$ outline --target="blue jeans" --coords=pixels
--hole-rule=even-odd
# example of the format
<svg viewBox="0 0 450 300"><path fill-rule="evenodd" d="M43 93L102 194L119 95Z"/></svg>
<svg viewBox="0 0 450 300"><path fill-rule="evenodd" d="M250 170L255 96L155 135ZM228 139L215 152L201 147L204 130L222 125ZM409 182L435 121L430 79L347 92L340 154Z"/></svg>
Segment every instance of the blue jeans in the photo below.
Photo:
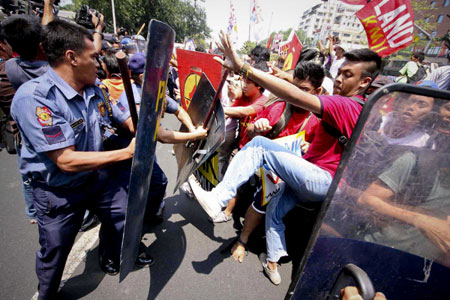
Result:
<svg viewBox="0 0 450 300"><path fill-rule="evenodd" d="M29 219L36 219L36 209L34 206L34 201L33 188L31 185L31 180L26 177L27 176L22 176L22 190L26 206L25 212Z"/></svg>
<svg viewBox="0 0 450 300"><path fill-rule="evenodd" d="M265 165L271 170L275 172L286 184L284 191L270 201L266 214L266 238L268 259L271 261L278 261L280 257L286 255L286 245L284 235L285 228L282 219L296 204L304 202L317 201L323 201L330 185L332 181L332 177L330 173L307 161L287 149L283 146L263 137L255 137L252 141L247 144L242 150L238 152L230 164L222 182L218 184L214 190L214 194L223 207L229 200L235 196L238 188L247 181L261 166Z"/></svg>

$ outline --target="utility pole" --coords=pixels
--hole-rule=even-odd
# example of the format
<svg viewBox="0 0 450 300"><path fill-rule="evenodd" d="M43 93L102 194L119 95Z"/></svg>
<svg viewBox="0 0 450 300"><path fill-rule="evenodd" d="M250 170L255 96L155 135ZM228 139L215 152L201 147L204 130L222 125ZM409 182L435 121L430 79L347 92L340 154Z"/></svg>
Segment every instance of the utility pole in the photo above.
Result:
<svg viewBox="0 0 450 300"><path fill-rule="evenodd" d="M112 11L113 23L114 34L117 35L117 29L116 22L115 9L114 0L111 0Z"/></svg>
<svg viewBox="0 0 450 300"><path fill-rule="evenodd" d="M416 24L414 24L415 28L416 28L426 36L429 40L423 52L426 54L427 51L431 43L433 38L431 34L430 34L418 25Z"/></svg>

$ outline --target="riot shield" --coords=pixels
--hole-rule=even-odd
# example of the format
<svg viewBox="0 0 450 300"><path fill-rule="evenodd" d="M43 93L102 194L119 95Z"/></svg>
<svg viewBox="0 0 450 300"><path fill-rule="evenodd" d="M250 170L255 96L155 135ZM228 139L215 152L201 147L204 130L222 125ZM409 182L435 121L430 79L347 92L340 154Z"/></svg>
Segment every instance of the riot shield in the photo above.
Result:
<svg viewBox="0 0 450 300"><path fill-rule="evenodd" d="M339 290L347 285L359 285L359 280L345 280L341 286L336 286L341 270L350 263L356 265L366 272L376 291L383 292L388 299L446 299L450 293L448 282L450 275L450 174L450 92L401 84L394 84L382 88L369 99L362 112L320 212L310 240L285 299L339 299ZM336 295L330 291L338 291Z"/></svg>
<svg viewBox="0 0 450 300"><path fill-rule="evenodd" d="M143 221L149 189L154 159L157 140L157 134L160 122L161 112L164 105L169 65L173 48L175 33L171 27L164 23L155 20L151 20L149 25L147 54L139 117L137 129L135 150L130 178L127 210L121 254L120 277L121 282L133 268L138 254L139 243L141 239L143 225Z"/></svg>
<svg viewBox="0 0 450 300"><path fill-rule="evenodd" d="M212 155L213 155L223 142L225 135L225 118L223 109L220 101L217 101L213 111L213 114L206 127L209 129L207 139L197 143L178 144L174 145L174 150L178 167L178 172L177 181L175 187L175 192L180 185ZM190 116L192 121L195 126L203 125L205 119L212 104L216 92L209 81L207 76L203 73L187 111ZM186 127L182 125L179 131L187 131Z"/></svg>

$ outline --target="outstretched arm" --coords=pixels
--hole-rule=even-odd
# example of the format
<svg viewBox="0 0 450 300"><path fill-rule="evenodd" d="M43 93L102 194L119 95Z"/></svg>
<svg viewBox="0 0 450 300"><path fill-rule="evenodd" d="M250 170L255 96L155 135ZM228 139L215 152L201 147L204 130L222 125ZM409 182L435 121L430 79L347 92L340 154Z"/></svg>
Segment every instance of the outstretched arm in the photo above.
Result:
<svg viewBox="0 0 450 300"><path fill-rule="evenodd" d="M41 23L44 27L45 26L49 23L54 20L53 7L54 0L44 0L44 9L43 16L41 20Z"/></svg>
<svg viewBox="0 0 450 300"><path fill-rule="evenodd" d="M194 132L196 128L195 128L189 115L180 105L178 109L175 113L175 114L179 121L187 127L190 132Z"/></svg>
<svg viewBox="0 0 450 300"><path fill-rule="evenodd" d="M229 36L223 32L220 33L220 40L217 44L218 48L225 54L225 61L217 57L213 58L227 68L234 71L234 72L243 74L254 82L270 91L275 95L294 105L317 114L321 114L321 103L318 97L304 92L292 84L274 76L249 66L248 64L244 64L241 60L233 47Z"/></svg>
<svg viewBox="0 0 450 300"><path fill-rule="evenodd" d="M159 127L158 134L158 140L163 143L173 144L182 143L192 140L197 140L204 139L207 135L207 130L200 126L200 127L196 128L193 132L182 132L169 130L162 127Z"/></svg>

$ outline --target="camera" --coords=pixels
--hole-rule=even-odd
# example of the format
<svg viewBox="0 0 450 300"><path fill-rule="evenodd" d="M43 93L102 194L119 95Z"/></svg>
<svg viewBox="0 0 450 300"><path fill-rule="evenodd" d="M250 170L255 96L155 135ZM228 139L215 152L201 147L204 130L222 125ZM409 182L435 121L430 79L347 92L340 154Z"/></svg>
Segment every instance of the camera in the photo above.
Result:
<svg viewBox="0 0 450 300"><path fill-rule="evenodd" d="M90 9L88 5L82 5L76 14L75 21L78 24L88 29L94 29L96 25L97 24L93 24L92 20L92 16L90 12L94 13L97 17L99 16L99 12L96 10L91 8Z"/></svg>

